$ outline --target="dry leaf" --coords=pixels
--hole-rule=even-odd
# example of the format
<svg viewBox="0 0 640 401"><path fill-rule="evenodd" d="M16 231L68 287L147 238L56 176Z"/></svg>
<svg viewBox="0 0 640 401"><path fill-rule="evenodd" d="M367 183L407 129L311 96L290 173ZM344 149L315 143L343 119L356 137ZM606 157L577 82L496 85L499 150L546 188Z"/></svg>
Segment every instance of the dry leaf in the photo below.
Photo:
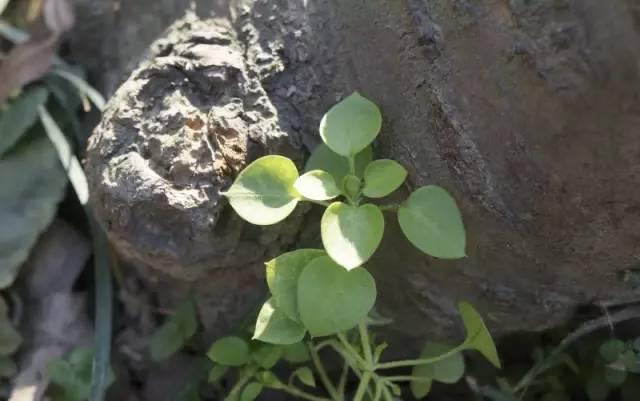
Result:
<svg viewBox="0 0 640 401"><path fill-rule="evenodd" d="M11 92L41 77L48 71L52 64L56 53L57 34L50 37L42 39L30 39L22 43L16 45L9 53L0 66L0 101L1 105Z"/></svg>
<svg viewBox="0 0 640 401"><path fill-rule="evenodd" d="M61 34L71 29L74 25L75 17L72 7L68 0L46 0L43 9L43 16L45 23L49 30L55 34Z"/></svg>

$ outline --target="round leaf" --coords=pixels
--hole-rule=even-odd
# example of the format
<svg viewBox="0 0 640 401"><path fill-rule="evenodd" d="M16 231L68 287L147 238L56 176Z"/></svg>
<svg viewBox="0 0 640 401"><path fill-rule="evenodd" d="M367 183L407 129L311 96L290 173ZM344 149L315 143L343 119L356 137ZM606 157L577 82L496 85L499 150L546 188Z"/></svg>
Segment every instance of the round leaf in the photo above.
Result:
<svg viewBox="0 0 640 401"><path fill-rule="evenodd" d="M432 380L422 377L421 376L420 380L412 380L410 384L410 388L413 395L416 399L421 399L427 396L431 390L432 384Z"/></svg>
<svg viewBox="0 0 640 401"><path fill-rule="evenodd" d="M213 383L217 383L225 376L229 369L229 367L228 366L218 365L214 365L209 372L208 377L208 382Z"/></svg>
<svg viewBox="0 0 640 401"><path fill-rule="evenodd" d="M341 193L337 186L333 177L330 173L322 170L313 170L304 174L297 179L295 183L295 189L305 198L313 200L327 200L337 197Z"/></svg>
<svg viewBox="0 0 640 401"><path fill-rule="evenodd" d="M350 329L365 319L375 302L376 294L376 286L373 278L365 268L357 268L349 271L340 266L327 256L323 256L313 260L303 271L298 282L298 298L300 315L303 323L312 336L326 336Z"/></svg>
<svg viewBox="0 0 640 401"><path fill-rule="evenodd" d="M465 231L460 212L457 207L454 199L441 187L430 185L418 189L412 193L405 203L398 209L398 218L402 230L411 243L424 252L435 257L449 259L465 257Z"/></svg>
<svg viewBox="0 0 640 401"><path fill-rule="evenodd" d="M334 152L328 147L324 143L320 143L314 150L308 160L305 167L305 171L320 170L329 172L333 177L336 183L341 183L343 179L350 171L349 159ZM355 156L355 170L357 177L363 177L365 168L372 161L372 153L371 146L368 146Z"/></svg>
<svg viewBox="0 0 640 401"><path fill-rule="evenodd" d="M477 350L491 363L499 369L501 365L495 345L491 336L486 326L479 313L469 304L462 301L459 305L459 309L466 331L467 337L465 341L467 348Z"/></svg>
<svg viewBox="0 0 640 401"><path fill-rule="evenodd" d="M283 358L288 362L293 364L305 362L309 360L310 356L308 350L306 346L303 342L300 342L295 344L284 346L284 351Z"/></svg>
<svg viewBox="0 0 640 401"><path fill-rule="evenodd" d="M310 387L316 387L316 384L314 376L310 368L305 366L299 368L294 371L293 376L298 378L302 383Z"/></svg>
<svg viewBox="0 0 640 401"><path fill-rule="evenodd" d="M379 133L382 122L382 117L379 109L374 103L360 95L356 92L351 95L332 107L323 117L320 124L320 134L325 144L336 153L347 157L355 155L369 145Z"/></svg>
<svg viewBox="0 0 640 401"><path fill-rule="evenodd" d="M283 254L266 263L266 277L269 288L278 309L291 319L299 321L297 294L297 289L298 279L304 267L312 260L320 256L326 255L324 251L316 249L301 249Z"/></svg>
<svg viewBox="0 0 640 401"><path fill-rule="evenodd" d="M606 366L604 368L604 376L605 380L610 386L615 387L619 387L626 381L627 377L627 371Z"/></svg>
<svg viewBox="0 0 640 401"><path fill-rule="evenodd" d="M283 347L276 345L263 343L259 343L261 344L255 349L251 351L251 358L258 363L259 366L265 369L270 369L282 358L284 350Z"/></svg>
<svg viewBox="0 0 640 401"><path fill-rule="evenodd" d="M371 257L379 245L384 231L384 218L381 211L377 206L370 204L359 206L353 206L340 202L334 202L325 210L321 222L321 233L323 244L328 254L339 264L348 270L358 267Z"/></svg>
<svg viewBox="0 0 640 401"><path fill-rule="evenodd" d="M273 299L269 299L262 307L257 319L253 338L265 342L273 344L293 344L303 340L305 333L305 329L297 322L288 318L285 314L276 308Z"/></svg>
<svg viewBox="0 0 640 401"><path fill-rule="evenodd" d="M606 400L611 390L610 386L609 386L601 375L594 373L589 378L586 383L585 390L590 401L602 401Z"/></svg>
<svg viewBox="0 0 640 401"><path fill-rule="evenodd" d="M343 192L347 198L352 199L356 199L359 195L362 184L361 179L354 175L348 174L343 178L341 186Z"/></svg>
<svg viewBox="0 0 640 401"><path fill-rule="evenodd" d="M418 365L413 368L412 376L416 377L429 378L439 382L451 384L458 382L464 374L465 368L464 359L460 351L444 359L434 363L425 365ZM435 343L427 342L419 358L433 358L448 352L452 347L448 345L440 343Z"/></svg>
<svg viewBox="0 0 640 401"><path fill-rule="evenodd" d="M262 391L263 387L261 383L253 382L247 385L243 390L240 397L240 401L251 401L255 400Z"/></svg>
<svg viewBox="0 0 640 401"><path fill-rule="evenodd" d="M625 351L626 347L624 342L618 339L611 339L601 344L599 350L600 354L604 360L610 363L616 362L624 351Z"/></svg>
<svg viewBox="0 0 640 401"><path fill-rule="evenodd" d="M367 197L372 198L380 198L389 195L399 187L405 180L407 176L407 170L395 161L387 159L381 159L372 162L367 167L364 174L364 178L365 182L363 190L363 194Z"/></svg>
<svg viewBox="0 0 640 401"><path fill-rule="evenodd" d="M242 338L230 336L228 337L224 337L215 342L210 349L207 355L213 361L225 366L241 366L245 364L249 361L249 348L247 343Z"/></svg>
<svg viewBox="0 0 640 401"><path fill-rule="evenodd" d="M255 225L268 225L277 223L287 217L294 209L299 199L299 195L293 186L298 177L297 168L291 160L285 157L276 155L270 155L259 158L244 169L238 176L233 184L225 194L234 210L245 220Z"/></svg>

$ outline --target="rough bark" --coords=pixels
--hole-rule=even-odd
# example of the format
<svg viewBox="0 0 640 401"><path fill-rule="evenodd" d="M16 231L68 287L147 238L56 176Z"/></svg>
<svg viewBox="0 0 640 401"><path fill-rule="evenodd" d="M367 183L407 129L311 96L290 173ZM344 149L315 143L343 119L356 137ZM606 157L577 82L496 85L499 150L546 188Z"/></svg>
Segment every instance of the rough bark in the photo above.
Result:
<svg viewBox="0 0 640 401"><path fill-rule="evenodd" d="M385 121L375 153L401 161L410 170L409 189L434 182L449 189L461 205L468 230L468 258L456 262L435 260L420 254L402 236L393 218L388 219L383 245L370 266L379 282L379 309L397 320L394 329L400 336L446 335L457 322L455 304L464 298L479 307L496 333L542 329L565 321L577 305L598 301L624 302L637 299L638 291L631 279L638 259L640 194L636 189L640 171L640 106L638 102L640 47L640 7L632 0L566 0L508 1L424 0L275 1L257 0L232 5L227 34L238 52L222 53L211 50L221 43L198 39L224 22L207 19L211 6L198 5L199 22L175 13L164 21L183 18L177 25L181 34L166 33L140 70L135 71L113 98L88 150L88 169L101 219L121 252L139 264L188 276L231 277L235 283L250 275L257 286L261 259L269 254L264 245L274 243L273 252L291 245L296 221L284 228L286 240L274 240L283 227L257 231L236 221L223 226L217 216L227 215L216 192L229 183L234 171L257 154L276 151L265 138L288 136L290 145L315 144L318 118L334 101L356 89L381 106ZM216 152L225 152L224 132L216 128L217 114L231 107L231 96L210 95L217 78L208 75L222 64L235 63L260 94L239 93L244 108L252 111L257 97L263 102L255 120L242 118L233 135L243 142L262 131L255 154L238 153L239 164L223 173L215 169ZM109 89L146 44L126 36L136 44L136 53L120 50L105 81ZM145 26L123 8L140 6L122 2L118 15L119 25ZM195 136L185 117L196 114L202 123L202 137ZM126 33L107 28L103 43L122 42ZM177 149L174 155L154 159L153 141L161 149ZM130 160L125 175L115 175L123 154ZM181 196L167 196L170 192L190 194L191 207ZM220 301L230 292L218 286L216 295ZM234 250L244 246L252 248L251 257ZM197 93L197 101L181 92L186 88ZM150 30L158 33L157 19ZM180 161L179 152L190 153ZM268 124L267 134L258 127ZM136 112L132 120L125 110Z"/></svg>

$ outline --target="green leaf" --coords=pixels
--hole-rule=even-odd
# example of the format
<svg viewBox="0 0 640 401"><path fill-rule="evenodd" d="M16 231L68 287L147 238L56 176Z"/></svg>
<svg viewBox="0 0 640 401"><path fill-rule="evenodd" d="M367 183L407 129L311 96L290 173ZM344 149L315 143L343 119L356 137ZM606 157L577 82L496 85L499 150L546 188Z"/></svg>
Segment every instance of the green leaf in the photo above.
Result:
<svg viewBox="0 0 640 401"><path fill-rule="evenodd" d="M215 342L210 349L207 354L212 361L225 366L241 366L245 364L249 361L249 348L247 343L242 338L231 336L224 337Z"/></svg>
<svg viewBox="0 0 640 401"><path fill-rule="evenodd" d="M405 168L395 161L388 159L381 159L372 162L367 167L365 171L364 178L365 182L363 190L363 194L367 197L372 198L380 198L390 194L403 184L407 176L407 172Z"/></svg>
<svg viewBox="0 0 640 401"><path fill-rule="evenodd" d="M208 382L211 383L217 383L225 376L229 369L229 367L227 366L219 365L215 364L210 370L208 376Z"/></svg>
<svg viewBox="0 0 640 401"><path fill-rule="evenodd" d="M250 355L253 360L256 361L259 366L265 369L271 369L282 358L284 350L282 346L276 345L271 344L261 343L257 348L251 351Z"/></svg>
<svg viewBox="0 0 640 401"><path fill-rule="evenodd" d="M459 381L464 374L465 368L465 364L464 359L461 353L457 352L449 357L434 363L425 365L418 365L413 368L412 376L416 377L429 378L439 382L451 384ZM431 342L427 342L419 358L433 358L448 352L452 347L446 344Z"/></svg>
<svg viewBox="0 0 640 401"><path fill-rule="evenodd" d="M350 173L349 159L334 152L322 142L315 148L307 162L304 171L321 170L329 172L333 177L336 183L342 183L343 178ZM370 146L368 146L355 156L355 172L358 177L363 177L366 166L371 162L373 153Z"/></svg>
<svg viewBox="0 0 640 401"><path fill-rule="evenodd" d="M594 373L589 378L586 383L585 390L590 401L602 401L606 400L611 390L611 389L602 376Z"/></svg>
<svg viewBox="0 0 640 401"><path fill-rule="evenodd" d="M59 397L69 401L84 401L88 399L90 393L92 378L92 369L95 352L92 347L81 347L74 349L66 361L60 358L55 358L48 361L47 366L47 370L52 382L58 389L57 393L62 395ZM107 387L113 383L115 378L112 370L109 370L107 377Z"/></svg>
<svg viewBox="0 0 640 401"><path fill-rule="evenodd" d="M296 190L305 198L318 201L327 200L334 198L341 194L332 175L325 171L321 170L313 170L304 174L297 179L294 185Z"/></svg>
<svg viewBox="0 0 640 401"><path fill-rule="evenodd" d="M320 124L320 134L325 144L336 153L347 157L355 155L369 145L379 133L382 122L382 117L379 109L374 103L355 92L332 107L323 117Z"/></svg>
<svg viewBox="0 0 640 401"><path fill-rule="evenodd" d="M278 378L277 376L270 371L261 371L256 374L256 379L265 387L276 389L283 389L284 385Z"/></svg>
<svg viewBox="0 0 640 401"><path fill-rule="evenodd" d="M22 343L22 338L20 334L13 326L7 315L0 315L0 357L10 356L12 354L16 352Z"/></svg>
<svg viewBox="0 0 640 401"><path fill-rule="evenodd" d="M10 378L15 375L16 375L18 371L17 367L15 363L11 358L7 357L0 357L0 378Z"/></svg>
<svg viewBox="0 0 640 401"><path fill-rule="evenodd" d="M233 184L225 194L234 210L245 220L255 225L267 225L274 224L284 219L293 211L299 200L299 195L293 186L298 177L298 172L294 163L286 157L275 155L270 155L259 158L244 169L238 176Z"/></svg>
<svg viewBox="0 0 640 401"><path fill-rule="evenodd" d="M286 253L277 257L266 263L266 275L268 286L277 306L286 316L295 321L299 321L297 294L298 279L304 267L312 260L320 256L327 255L323 250L313 249L301 249Z"/></svg>
<svg viewBox="0 0 640 401"><path fill-rule="evenodd" d="M283 357L286 361L293 364L302 363L308 361L310 357L308 350L304 342L301 342L289 345L283 347L284 350Z"/></svg>
<svg viewBox="0 0 640 401"><path fill-rule="evenodd" d="M604 360L610 363L616 362L624 351L626 350L626 346L624 342L618 339L611 339L603 343L602 343L599 349L600 354Z"/></svg>
<svg viewBox="0 0 640 401"><path fill-rule="evenodd" d="M344 177L341 185L342 191L348 199L355 200L359 197L362 184L361 179L354 175L349 174Z"/></svg>
<svg viewBox="0 0 640 401"><path fill-rule="evenodd" d="M296 369L293 373L292 377L297 377L301 382L307 386L312 387L316 387L316 382L313 373L309 367L303 366L305 367L300 367Z"/></svg>
<svg viewBox="0 0 640 401"><path fill-rule="evenodd" d="M384 230L384 219L381 211L377 206L370 204L359 206L353 206L340 202L334 202L324 212L321 222L321 233L323 244L328 254L339 264L348 270L352 269L361 265L371 257L381 242Z"/></svg>
<svg viewBox="0 0 640 401"><path fill-rule="evenodd" d="M48 91L42 87L27 88L14 100L10 102L7 109L0 113L0 157L13 147L18 141L37 120L38 116L38 108L46 102L48 95Z"/></svg>
<svg viewBox="0 0 640 401"><path fill-rule="evenodd" d="M173 314L163 326L152 335L150 342L150 350L151 356L154 361L160 361L166 359L182 348L186 342L194 335L197 329L197 323L194 306L190 300L187 299L178 304Z"/></svg>
<svg viewBox="0 0 640 401"><path fill-rule="evenodd" d="M253 339L273 344L279 344L283 345L296 343L304 339L305 331L304 327L297 322L287 317L283 312L276 308L272 298L270 298L263 306L260 311L257 319Z"/></svg>
<svg viewBox="0 0 640 401"><path fill-rule="evenodd" d="M413 395L416 399L421 399L427 396L431 389L432 385L432 381L424 378L420 378L423 380L418 381L413 379L410 383L410 388Z"/></svg>
<svg viewBox="0 0 640 401"><path fill-rule="evenodd" d="M6 288L12 284L20 267L24 262L40 234L46 229L56 214L59 200L64 196L67 179L58 159L55 149L41 131L41 127L37 125L29 132L25 138L8 152L0 157L0 182L12 184L4 185L0 191L0 220L3 224L0 228L0 289Z"/></svg>
<svg viewBox="0 0 640 401"><path fill-rule="evenodd" d="M373 277L363 268L358 268L348 271L326 256L322 256L313 260L303 271L298 282L298 298L300 315L303 323L312 336L326 336L351 329L365 319L375 302L376 294L376 287Z"/></svg>
<svg viewBox="0 0 640 401"><path fill-rule="evenodd" d="M398 209L398 219L403 232L412 244L422 251L434 257L449 259L464 257L466 244L465 231L460 212L457 207L454 199L441 187L431 185L420 188L413 192L403 205Z"/></svg>
<svg viewBox="0 0 640 401"><path fill-rule="evenodd" d="M465 341L465 345L467 349L474 349L478 351L491 363L496 367L500 369L501 365L495 345L491 336L486 326L479 313L469 304L462 301L459 305L459 309L466 331L467 337Z"/></svg>
<svg viewBox="0 0 640 401"><path fill-rule="evenodd" d="M605 366L603 372L605 380L607 384L614 388L619 387L626 381L627 375L626 370L619 369L607 366Z"/></svg>
<svg viewBox="0 0 640 401"><path fill-rule="evenodd" d="M252 382L247 385L243 390L240 397L240 401L252 401L256 399L259 395L262 392L263 388L262 384L256 382Z"/></svg>

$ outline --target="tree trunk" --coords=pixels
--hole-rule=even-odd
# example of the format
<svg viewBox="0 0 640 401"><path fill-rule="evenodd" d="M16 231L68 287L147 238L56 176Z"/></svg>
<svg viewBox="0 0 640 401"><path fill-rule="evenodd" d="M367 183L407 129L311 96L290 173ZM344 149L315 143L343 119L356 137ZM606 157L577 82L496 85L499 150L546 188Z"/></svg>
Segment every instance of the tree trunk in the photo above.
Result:
<svg viewBox="0 0 640 401"><path fill-rule="evenodd" d="M640 241L640 141L637 136L640 125L640 6L633 0L332 0L255 0L231 5L230 10L200 0L193 14L182 16L188 0L121 2L118 11L95 6L108 0L83 0L94 13L83 28L99 35L82 35L72 48L77 56L87 60L98 51L93 72L100 75L107 90L112 91L156 34L161 38L113 99L88 148L88 170L99 216L121 253L138 264L188 279L230 280L234 286L214 286L217 300L251 294L259 283L262 258L293 246L292 224L262 231L235 223L228 207L221 206L217 191L230 180L183 162L183 175L146 176L157 161L142 148L174 149L174 154L159 156L168 167L179 160L179 152L203 145L198 138L170 147L169 142L184 136L189 113L196 110L204 125L197 128L210 138L215 151L224 153L223 130L216 130L216 109L226 109L234 96L242 99L244 114L257 109L256 121L246 120L233 134L257 144L256 154L275 151L274 138L288 137L286 154L303 159L302 143L309 149L316 143L319 118L335 101L356 89L382 107L384 125L375 150L378 156L396 159L410 171L409 189L434 183L451 190L462 209L468 236L468 258L452 262L425 257L404 239L394 218L388 218L384 241L370 265L379 285L379 311L395 319L393 329L400 338L449 335L457 324L456 302L466 299L482 311L491 329L498 333L547 328L565 321L578 305L595 302L629 302L638 299L636 271ZM249 89L220 95L207 66L218 66L235 62ZM217 182L189 208L177 194ZM185 110L158 98L164 93L172 96L182 91ZM130 157L139 158L139 168L115 174ZM216 40L211 32L227 23L229 41ZM156 198L145 193L159 181L165 185ZM269 127L256 143L254 129L262 123ZM250 256L237 253L240 242L254 250ZM167 127L161 113L174 116L175 128ZM159 66L175 73L148 74ZM215 156L198 160L204 166L215 163ZM216 318L203 313L202 319L214 326ZM256 156L238 155L241 165ZM211 221L197 224L210 211ZM174 22L167 34L160 31Z"/></svg>

